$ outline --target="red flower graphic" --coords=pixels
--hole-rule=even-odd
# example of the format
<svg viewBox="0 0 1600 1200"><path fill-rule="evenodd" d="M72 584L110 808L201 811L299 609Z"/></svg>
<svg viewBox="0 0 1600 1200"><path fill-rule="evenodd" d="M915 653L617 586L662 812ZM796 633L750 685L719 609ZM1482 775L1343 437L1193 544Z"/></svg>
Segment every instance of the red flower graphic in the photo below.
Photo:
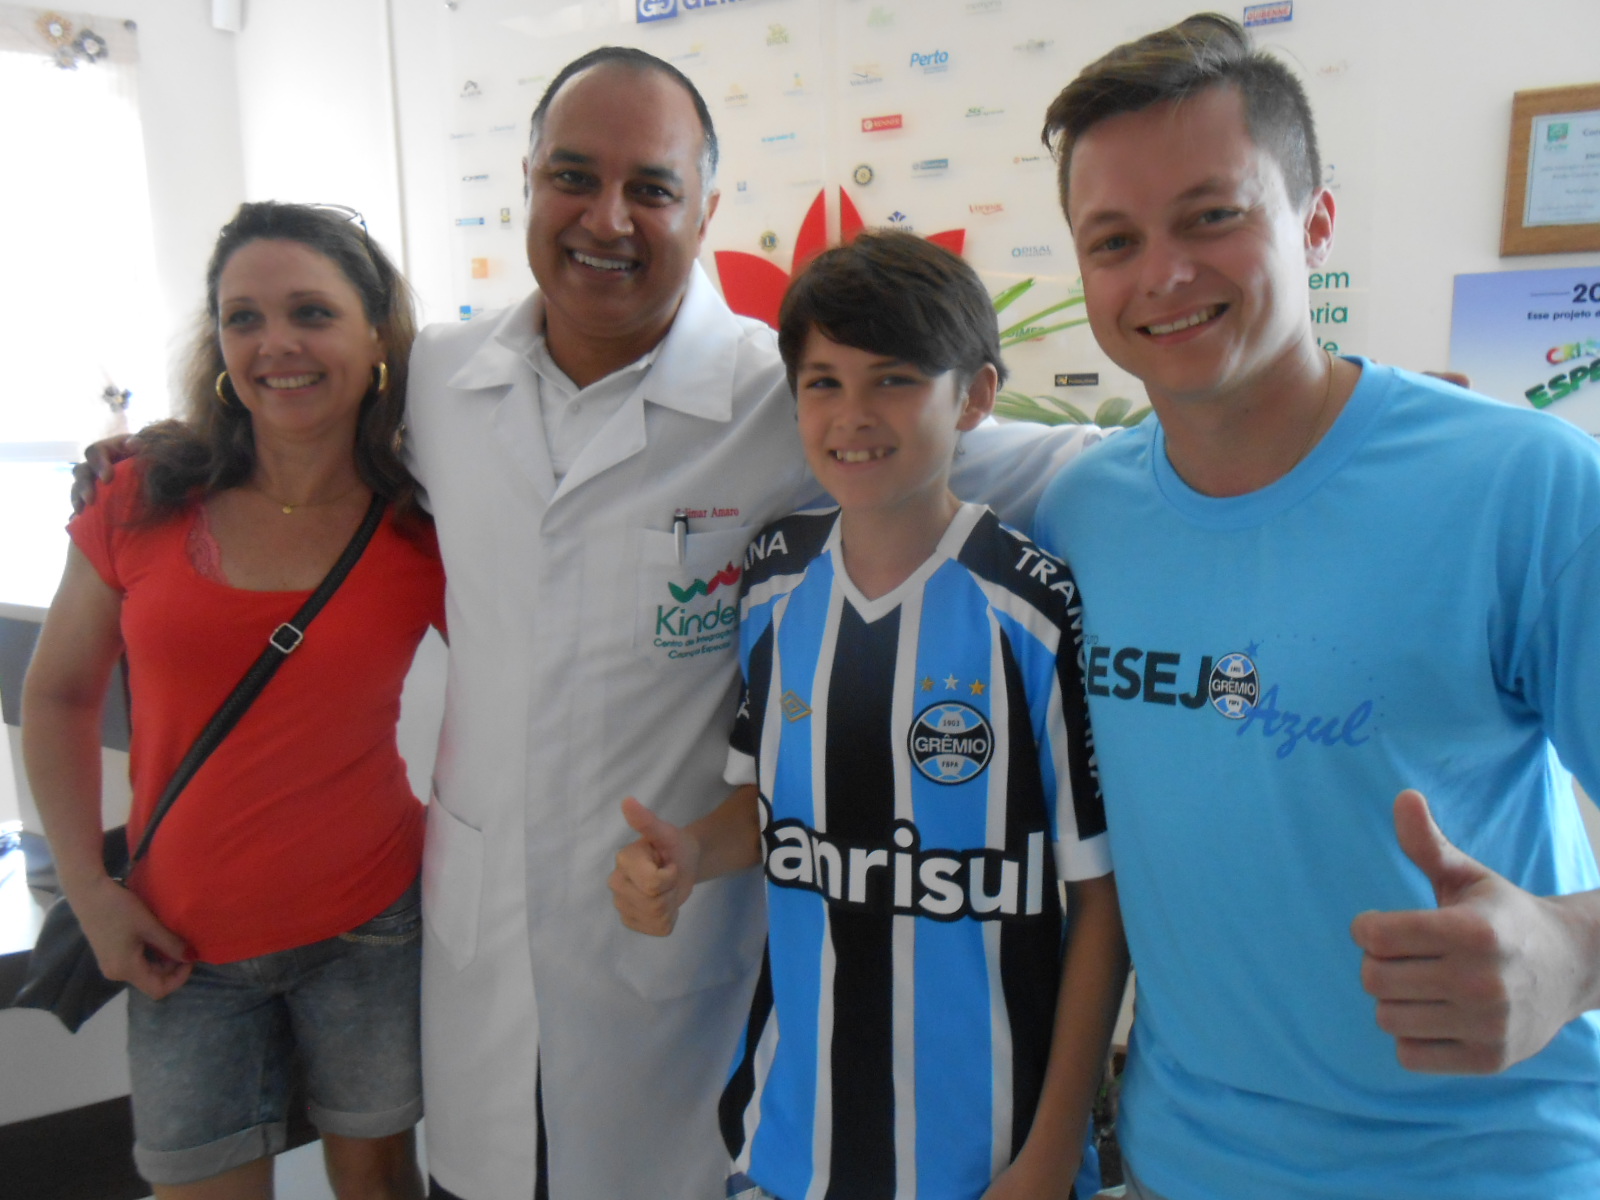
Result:
<svg viewBox="0 0 1600 1200"><path fill-rule="evenodd" d="M789 273L764 257L740 251L718 249L714 256L725 300L734 312L761 320L776 328L782 299L793 277L826 247L825 189L821 189L801 222ZM841 187L839 191L840 234L843 242L851 242L866 226L847 192ZM927 240L960 255L964 250L965 229L955 229L927 235Z"/></svg>

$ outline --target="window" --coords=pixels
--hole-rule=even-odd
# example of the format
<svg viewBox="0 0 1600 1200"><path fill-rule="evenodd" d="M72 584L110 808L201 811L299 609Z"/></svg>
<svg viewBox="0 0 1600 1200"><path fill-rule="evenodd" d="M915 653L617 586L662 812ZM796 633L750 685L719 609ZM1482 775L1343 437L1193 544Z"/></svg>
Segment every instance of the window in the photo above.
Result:
<svg viewBox="0 0 1600 1200"><path fill-rule="evenodd" d="M142 133L137 100L136 36L131 22L0 4L0 156L9 186L0 190L0 258L6 265L0 307L8 385L0 391L0 512L7 524L7 550L0 562L0 602L47 604L66 549L60 530L67 514L64 467L89 441L167 414L165 325L158 296Z"/></svg>

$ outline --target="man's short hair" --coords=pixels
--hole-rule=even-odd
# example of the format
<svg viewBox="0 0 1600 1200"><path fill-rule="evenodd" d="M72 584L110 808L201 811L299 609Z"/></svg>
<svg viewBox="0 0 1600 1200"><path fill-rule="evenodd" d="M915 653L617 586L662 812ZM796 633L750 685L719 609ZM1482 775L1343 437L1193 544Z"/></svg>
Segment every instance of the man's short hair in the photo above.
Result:
<svg viewBox="0 0 1600 1200"><path fill-rule="evenodd" d="M1254 48L1247 32L1233 19L1214 13L1200 13L1173 26L1119 46L1085 69L1051 102L1041 138L1056 154L1061 208L1067 213L1072 152L1078 139L1094 125L1110 117L1185 98L1214 85L1237 86L1243 101L1247 129L1255 143L1274 157L1282 171L1289 198L1298 209L1321 183L1320 159L1311 107L1298 80L1280 61Z"/></svg>
<svg viewBox="0 0 1600 1200"><path fill-rule="evenodd" d="M621 65L637 71L653 71L663 74L681 86L688 93L703 131L703 145L700 164L703 188L707 193L711 190L719 160L719 146L709 109L702 95L686 75L668 62L637 48L620 46L602 46L588 52L566 64L558 73L542 95L530 118L530 147L537 144L545 115L558 92L573 76L592 67L611 64Z"/></svg>
<svg viewBox="0 0 1600 1200"><path fill-rule="evenodd" d="M987 363L995 367L1002 384L1008 372L1001 359L998 322L991 298L972 268L958 256L915 235L895 230L859 234L853 241L820 253L794 281L783 301L779 317L779 346L792 390L813 327L834 342L909 363L931 376L953 369L965 383Z"/></svg>

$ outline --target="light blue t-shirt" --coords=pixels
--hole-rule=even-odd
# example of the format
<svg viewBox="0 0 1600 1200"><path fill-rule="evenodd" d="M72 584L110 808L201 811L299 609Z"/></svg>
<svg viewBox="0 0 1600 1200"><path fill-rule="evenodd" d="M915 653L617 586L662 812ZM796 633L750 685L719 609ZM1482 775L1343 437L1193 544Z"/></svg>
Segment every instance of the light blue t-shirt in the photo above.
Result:
<svg viewBox="0 0 1600 1200"><path fill-rule="evenodd" d="M1433 907L1431 886L1399 850L1391 815L1394 794L1410 785L1424 792L1444 833L1466 852L1538 895L1592 889L1600 879L1561 760L1600 795L1600 448L1571 425L1364 361L1361 381L1333 428L1294 471L1264 490L1224 500L1195 493L1172 471L1156 421L1103 444L1061 473L1041 502L1036 538L1069 562L1085 594L1085 671L1122 906L1139 980L1138 1016L1120 1129L1130 1162L1149 1186L1176 1199L1364 1200L1600 1196L1600 1021L1594 1013L1567 1026L1543 1052L1493 1078L1436 1077L1403 1071L1363 989L1349 922L1361 910Z"/></svg>

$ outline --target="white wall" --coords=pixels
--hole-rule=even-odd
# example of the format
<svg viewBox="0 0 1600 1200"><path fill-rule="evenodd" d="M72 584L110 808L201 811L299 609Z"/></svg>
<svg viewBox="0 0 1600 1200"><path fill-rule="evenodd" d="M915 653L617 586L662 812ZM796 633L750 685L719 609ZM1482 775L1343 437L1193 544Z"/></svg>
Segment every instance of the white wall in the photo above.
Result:
<svg viewBox="0 0 1600 1200"><path fill-rule="evenodd" d="M246 4L244 27L238 38L239 139L247 198L344 204L364 214L370 234L398 259L402 256L402 229L385 0L255 0Z"/></svg>
<svg viewBox="0 0 1600 1200"><path fill-rule="evenodd" d="M839 177L823 180L832 191L860 158L962 151L949 105L1003 104L1007 113L985 127L1008 147L1035 148L1042 111L1055 90L1087 62L1120 42L1203 8L1196 0L1006 0L978 5L961 0L752 0L636 27L629 1L464 0L452 10L436 0L392 0L410 252L433 309L447 313L476 298L463 270L473 235L452 226L472 203L459 185L463 162L446 137L470 127L479 108L503 120L513 92L523 120L539 90L514 87L514 75L545 72L584 49L606 41L636 44L674 59L700 86L724 135L723 203L706 248L756 252L755 233L769 227L788 241L817 188L796 186L821 163ZM1447 365L1452 284L1455 273L1597 263L1600 254L1500 259L1498 245L1512 94L1518 90L1584 82L1600 76L1586 31L1596 22L1594 0L1403 0L1301 0L1293 23L1258 30L1259 39L1298 66L1318 111L1326 158L1335 164L1341 227L1332 265L1353 275L1349 327L1318 327L1341 345L1399 365L1436 368ZM999 199L1029 216L1010 229L1011 240L1054 239L1054 271L1069 282L1074 272L1062 222L1053 209L1050 174L1011 171L1003 171L892 185L883 171L871 189L851 188L869 223L883 218L867 208L894 192L894 203L929 217L922 232L964 223L984 271L983 218L967 218L967 203ZM810 127L800 105L777 97L770 80L793 69L833 71L853 56L884 61L883 112L920 112L923 127L944 125L951 136L894 142L850 136L858 92L835 83L844 119ZM944 83L894 78L908 49L968 52L969 62ZM834 140L827 154L774 155L748 144L769 127ZM1095 353L1084 329L1062 334L1038 365L1062 370ZM768 186L754 217L727 190L744 175ZM1042 58L1014 55L1010 44L1022 29L1052 41ZM519 138L492 148L503 161L470 169L515 172ZM457 99L466 78L485 80L482 104ZM788 31L789 44L764 47L760 34L775 24ZM731 108L724 100L735 82L751 93L750 103ZM1034 345L1013 351L1013 366L1026 375ZM491 210L513 192L497 176ZM770 256L786 267L792 242ZM487 149L478 141L457 143L466 154Z"/></svg>
<svg viewBox="0 0 1600 1200"><path fill-rule="evenodd" d="M139 97L144 136L160 295L144 301L161 305L169 331L169 353L180 353L202 299L204 269L217 231L244 197L234 36L211 28L209 0L100 0L112 14L138 23Z"/></svg>

